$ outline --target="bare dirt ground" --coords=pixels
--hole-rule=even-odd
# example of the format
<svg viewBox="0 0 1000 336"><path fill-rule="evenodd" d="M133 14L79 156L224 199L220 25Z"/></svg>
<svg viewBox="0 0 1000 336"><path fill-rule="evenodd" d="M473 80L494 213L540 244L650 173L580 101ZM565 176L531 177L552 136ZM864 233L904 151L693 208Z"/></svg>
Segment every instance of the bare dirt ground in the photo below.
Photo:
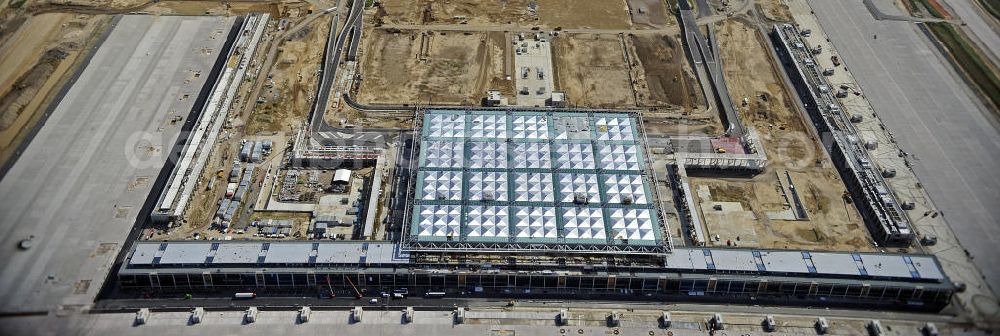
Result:
<svg viewBox="0 0 1000 336"><path fill-rule="evenodd" d="M528 6L529 0L507 0L491 1L469 0L451 0L447 1L433 0L390 0L382 2L381 8L376 16L381 17L383 23L392 24L441 24L466 22L473 25L486 24L530 24L535 22L535 16L530 14Z"/></svg>
<svg viewBox="0 0 1000 336"><path fill-rule="evenodd" d="M783 88L767 55L766 44L750 25L737 20L726 20L716 25L723 66L730 92L745 123L759 131L770 162L768 170L751 180L704 179L703 183L711 184L724 197L731 197L747 204L746 208L755 213L758 219L755 229L760 246L779 248L815 248L827 250L871 250L867 232L854 206L845 202L842 196L846 189L829 159L811 136L802 118L792 105L791 97ZM810 217L808 221L768 220L765 211L773 211L784 202L779 196L777 182L786 170L790 172ZM744 97L748 103L743 106Z"/></svg>
<svg viewBox="0 0 1000 336"><path fill-rule="evenodd" d="M32 16L21 22L4 21L18 27L9 34L0 35L0 163L5 162L11 155L33 125L37 123L49 102L53 100L62 83L67 81L84 53L92 44L97 43L98 33L110 20L105 16L62 14L42 14L36 16Z"/></svg>
<svg viewBox="0 0 1000 336"><path fill-rule="evenodd" d="M596 107L605 108L635 106L635 101L629 76L629 70L624 58L621 41L618 35L606 34L563 34L553 40L552 47L553 61L556 73L555 86L566 93L569 104L582 107Z"/></svg>
<svg viewBox="0 0 1000 336"><path fill-rule="evenodd" d="M72 12L96 14L115 14L131 12L144 12L154 14L194 15L238 15L253 12L269 12L276 16L295 16L297 10L309 7L308 3L295 0L232 1L223 2L200 0L167 0L163 1L141 0L29 0L27 4L23 6L30 12L40 13L51 12Z"/></svg>
<svg viewBox="0 0 1000 336"><path fill-rule="evenodd" d="M276 60L269 74L270 80L265 77L260 79L267 81L259 97L261 102L257 104L246 123L245 134L256 134L264 132L284 132L293 134L303 123L309 114L317 88L319 78L318 73L330 25L328 20L315 20L281 45ZM264 70L260 73L264 77Z"/></svg>
<svg viewBox="0 0 1000 336"><path fill-rule="evenodd" d="M542 25L552 28L560 27L567 28L627 29L631 27L631 21L629 17L627 4L622 0L538 0L538 14Z"/></svg>
<svg viewBox="0 0 1000 336"><path fill-rule="evenodd" d="M501 32L485 32L433 32L406 30L397 32L375 29L368 34L364 46L365 53L361 61L363 79L356 95L358 102L380 104L453 104L476 105L489 89L499 89L509 93L513 93L513 82L504 78L504 58L506 39Z"/></svg>
<svg viewBox="0 0 1000 336"><path fill-rule="evenodd" d="M274 16L287 16L282 14L286 6L279 5L278 2L237 2L224 4L217 1L167 1L156 3L144 9L146 12L158 14L181 15L240 15L255 12L263 12L270 13Z"/></svg>
<svg viewBox="0 0 1000 336"><path fill-rule="evenodd" d="M768 20L779 22L791 22L793 19L790 11L784 0L759 0L755 2L759 9L759 12L763 14Z"/></svg>
<svg viewBox="0 0 1000 336"><path fill-rule="evenodd" d="M517 24L525 26L536 25L549 28L588 28L625 29L632 26L625 0L493 0L489 1L469 0L415 0L411 1L399 0L386 0L376 15L383 24L455 24L464 23L472 25L505 24ZM647 15L642 16L644 26L665 25L671 20L668 15L660 15L666 11L651 4ZM528 4L532 2L538 3L533 12ZM643 2L658 3L652 0L637 0Z"/></svg>
<svg viewBox="0 0 1000 336"><path fill-rule="evenodd" d="M656 29L663 28L667 26L677 26L676 18L668 11L665 2L661 0L629 0L627 1L632 23L635 28L649 28Z"/></svg>
<svg viewBox="0 0 1000 336"><path fill-rule="evenodd" d="M682 44L678 41L678 36L662 35L633 35L628 38L631 53L635 55L634 60L635 67L641 70L636 73L637 90L639 90L640 105L646 106L671 107L679 108L687 112L703 109L705 104L703 93L685 55Z"/></svg>

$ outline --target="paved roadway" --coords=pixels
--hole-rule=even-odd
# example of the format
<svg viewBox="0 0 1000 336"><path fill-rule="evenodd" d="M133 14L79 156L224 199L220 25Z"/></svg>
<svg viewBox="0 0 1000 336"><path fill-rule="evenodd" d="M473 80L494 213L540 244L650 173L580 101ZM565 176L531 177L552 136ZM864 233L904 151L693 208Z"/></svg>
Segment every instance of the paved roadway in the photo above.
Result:
<svg viewBox="0 0 1000 336"><path fill-rule="evenodd" d="M346 307L332 310L314 308L309 323L296 323L296 309L273 310L262 308L253 324L242 323L243 313L240 308L227 311L206 311L201 324L190 325L188 309L153 311L145 325L133 326L134 313L84 314L65 319L67 323L53 326L45 323L43 317L21 317L22 323L8 330L15 334L144 335L278 335L282 334L365 335L659 335L713 335L704 329L704 321L714 312L723 313L727 329L715 335L762 335L761 321L764 315L773 314L780 326L777 331L766 335L814 335L815 316L826 316L832 324L831 335L862 335L869 318L879 318L889 329L884 335L916 335L924 321L934 321L945 335L971 335L983 333L944 324L948 320L932 315L875 312L868 316L840 318L837 310L797 309L754 307L747 313L730 313L730 305L713 306L678 304L656 305L631 305L626 302L577 304L558 301L518 302L514 309L504 309L501 301L491 308L471 307L458 303L457 307L470 307L465 323L455 325L451 305L434 309L422 309L417 306L412 323L402 323L402 306L378 306L356 301L350 301L363 307L362 322L352 322ZM669 331L659 328L658 317L661 309L672 312L672 325ZM622 316L621 327L607 328L605 315L616 309ZM570 320L567 326L556 326L555 317L558 308L568 308ZM247 304L255 301L240 301Z"/></svg>
<svg viewBox="0 0 1000 336"><path fill-rule="evenodd" d="M861 2L836 2L821 0L808 0L821 24L870 101L902 148L910 153L914 168L923 185L995 292L1000 289L1000 258L995 257L995 245L1000 239L1000 171L1000 133L988 120L986 110L923 33L913 23L890 21L875 21Z"/></svg>
<svg viewBox="0 0 1000 336"><path fill-rule="evenodd" d="M973 40L977 42L981 48L989 54L989 58L996 62L1000 56L1000 28L1000 24L991 21L994 19L978 5L975 0L944 0L945 4L950 7L957 16L966 24L965 29L970 30L973 34Z"/></svg>
<svg viewBox="0 0 1000 336"><path fill-rule="evenodd" d="M324 118L329 102L329 97L344 50L344 43L349 34L353 32L352 27L360 32L361 18L363 14L363 0L352 0L352 4L343 28L339 32L335 32L339 15L334 16L324 56L323 74L314 103L310 124L313 131L322 131L330 128ZM361 42L354 39L350 51L357 52L356 44Z"/></svg>
<svg viewBox="0 0 1000 336"><path fill-rule="evenodd" d="M188 115L235 18L127 16L122 18L23 154L0 183L0 302L0 312L48 311L60 306L76 306L90 304L101 287L110 264L120 248L166 158L158 153L169 152L182 124L171 125L168 119L173 115ZM15 249L18 240L34 235L34 247L26 251ZM191 71L201 71L201 76L194 78ZM204 53L203 48L210 48L214 52Z"/></svg>
<svg viewBox="0 0 1000 336"><path fill-rule="evenodd" d="M711 41L712 47L706 41L700 30L692 10L682 1L679 6L681 22L685 39L685 46L693 58L695 68L699 69L698 64L702 64L703 71L698 69L699 79L704 88L706 79L711 85L715 101L722 106L716 106L721 110L720 117L727 125L726 133L732 136L742 136L746 132L738 115L727 87L721 67L721 63L717 61L716 57L712 52L718 48L714 47L717 41Z"/></svg>

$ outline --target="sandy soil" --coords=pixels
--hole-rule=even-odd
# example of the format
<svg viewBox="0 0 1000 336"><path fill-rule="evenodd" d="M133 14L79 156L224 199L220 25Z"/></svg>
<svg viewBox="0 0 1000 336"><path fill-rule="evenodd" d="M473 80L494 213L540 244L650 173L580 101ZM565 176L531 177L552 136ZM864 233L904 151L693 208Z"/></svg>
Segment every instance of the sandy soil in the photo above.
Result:
<svg viewBox="0 0 1000 336"><path fill-rule="evenodd" d="M528 24L535 22L535 16L528 11L528 0L502 0L498 1L462 0L451 0L447 1L433 0L388 0L382 2L382 7L376 16L381 17L383 23L394 24L437 24L466 22L473 25L482 24L509 24L513 23Z"/></svg>
<svg viewBox="0 0 1000 336"><path fill-rule="evenodd" d="M676 36L664 35L634 35L629 38L630 50L635 56L636 67L642 70L638 72L636 78L639 94L640 104L646 106L659 106L678 107L686 111L703 109L705 104L703 94L686 57L682 45Z"/></svg>
<svg viewBox="0 0 1000 336"><path fill-rule="evenodd" d="M356 96L359 102L381 104L453 104L476 105L489 89L497 89L513 93L513 82L504 79L504 48L506 40L502 33L477 33L402 31L397 33L376 29L369 33L364 46L365 53L361 62L363 79Z"/></svg>
<svg viewBox="0 0 1000 336"><path fill-rule="evenodd" d="M16 80L29 70L45 51L48 45L57 35L61 31L60 27L62 23L70 18L71 14L59 14L54 13L34 16L27 19L20 28L11 35L5 38L0 48L0 94L4 94L10 90Z"/></svg>
<svg viewBox="0 0 1000 336"><path fill-rule="evenodd" d="M585 107L600 107L604 108L634 106L635 102L629 75L629 69L624 59L621 40L618 35L600 34L563 34L553 40L552 46L556 76L556 88L566 92L570 105Z"/></svg>
<svg viewBox="0 0 1000 336"><path fill-rule="evenodd" d="M632 22L635 28L649 28L658 29L667 26L676 26L677 22L674 16L668 12L665 2L661 0L628 0L627 2Z"/></svg>
<svg viewBox="0 0 1000 336"><path fill-rule="evenodd" d="M541 23L547 27L615 29L625 29L631 27L631 21L628 14L628 8L624 0L538 0L538 13Z"/></svg>
<svg viewBox="0 0 1000 336"><path fill-rule="evenodd" d="M498 24L519 24L523 26L537 25L550 28L614 28L625 29L631 26L628 9L624 0L537 0L536 12L531 11L529 7L530 0L493 0L489 1L471 0L385 0L376 15L384 24L456 24L464 22L471 25ZM661 25L673 20L659 14L661 10L649 4L648 18L643 23L647 25Z"/></svg>
<svg viewBox="0 0 1000 336"><path fill-rule="evenodd" d="M790 11L784 0L759 0L755 3L759 7L759 12L763 14L768 20L782 22L791 22L793 19Z"/></svg>
<svg viewBox="0 0 1000 336"><path fill-rule="evenodd" d="M235 2L224 4L217 1L165 1L158 2L144 9L145 12L160 14L185 15L241 15L253 12L266 12L271 14L276 17L287 16L287 6L279 5L277 1L272 3L266 2ZM294 7L307 6L306 4L292 6Z"/></svg>
<svg viewBox="0 0 1000 336"><path fill-rule="evenodd" d="M770 162L770 168L750 181L712 179L710 182L730 187L740 199L745 200L760 220L755 228L761 246L781 248L813 248L837 250L870 250L867 232L854 206L844 202L842 196L846 189L829 159L808 132L803 119L792 105L791 98L780 83L761 38L750 25L734 20L727 20L716 25L720 46L720 52L729 89L745 123L759 131ZM784 201L774 196L778 176L784 176L786 170L790 172L810 216L810 221L768 220L763 211L774 211L776 205Z"/></svg>
<svg viewBox="0 0 1000 336"><path fill-rule="evenodd" d="M27 133L25 132L41 118L41 112L55 96L54 94L68 78L83 53L91 44L95 43L98 36L96 32L106 25L109 19L105 16L58 14L44 14L29 18L13 33L4 37L0 50L0 75L2 79L0 89L0 163L7 160Z"/></svg>
<svg viewBox="0 0 1000 336"><path fill-rule="evenodd" d="M279 46L280 51L270 72L271 79L265 84L260 96L263 102L257 104L246 123L245 134L257 134L263 132L279 132L294 133L308 116L317 87L319 66L322 61L322 55L329 32L329 20L315 20Z"/></svg>

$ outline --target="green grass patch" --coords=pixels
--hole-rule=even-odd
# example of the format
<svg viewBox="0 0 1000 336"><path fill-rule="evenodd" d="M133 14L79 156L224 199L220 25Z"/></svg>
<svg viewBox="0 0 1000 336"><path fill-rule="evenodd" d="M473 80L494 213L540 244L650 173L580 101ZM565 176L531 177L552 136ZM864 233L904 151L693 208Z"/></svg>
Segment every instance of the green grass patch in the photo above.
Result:
<svg viewBox="0 0 1000 336"><path fill-rule="evenodd" d="M977 0L982 7L993 16L995 20L1000 20L1000 0Z"/></svg>
<svg viewBox="0 0 1000 336"><path fill-rule="evenodd" d="M927 26L942 44L946 46L957 64L973 82L986 97L991 101L994 106L1000 106L1000 80L970 42L950 24L941 22L927 23Z"/></svg>
<svg viewBox="0 0 1000 336"><path fill-rule="evenodd" d="M9 3L9 8L13 8L16 9L22 7L26 2L26 0L14 0L10 2Z"/></svg>
<svg viewBox="0 0 1000 336"><path fill-rule="evenodd" d="M921 12L925 11L935 18L943 19L944 18L943 14L938 11L934 7L929 4L928 0L907 0L907 1L912 9L917 12Z"/></svg>

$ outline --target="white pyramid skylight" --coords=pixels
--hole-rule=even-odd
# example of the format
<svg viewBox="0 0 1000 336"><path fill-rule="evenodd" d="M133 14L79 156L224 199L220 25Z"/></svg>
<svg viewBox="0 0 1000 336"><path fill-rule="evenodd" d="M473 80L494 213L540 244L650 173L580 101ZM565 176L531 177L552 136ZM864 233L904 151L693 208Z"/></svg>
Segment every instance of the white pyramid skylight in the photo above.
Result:
<svg viewBox="0 0 1000 336"><path fill-rule="evenodd" d="M563 173L559 175L559 193L561 202L570 203L578 203L599 204L600 199L597 175L590 173Z"/></svg>
<svg viewBox="0 0 1000 336"><path fill-rule="evenodd" d="M521 139L548 139L548 129L547 118L544 116L514 116L512 119L512 138Z"/></svg>
<svg viewBox="0 0 1000 336"><path fill-rule="evenodd" d="M662 251L662 241L657 240L665 230L656 210L656 200L650 191L652 181L636 119L627 113L613 112L516 111L486 110L432 109L423 114L415 181L410 186L413 197L408 231L415 250L425 250L475 248L501 253L541 248L574 251L610 251L615 246L627 244L639 251Z"/></svg>
<svg viewBox="0 0 1000 336"><path fill-rule="evenodd" d="M562 217L564 221L564 230L565 238L570 239L605 239L606 235L603 217L603 211L599 208L583 208L571 207L562 209Z"/></svg>
<svg viewBox="0 0 1000 336"><path fill-rule="evenodd" d="M548 173L518 172L512 173L514 179L513 200L519 202L554 202L552 174Z"/></svg>
<svg viewBox="0 0 1000 336"><path fill-rule="evenodd" d="M460 233L461 213L461 205L419 205L419 218L417 226L417 235L427 237L448 237L459 238Z"/></svg>
<svg viewBox="0 0 1000 336"><path fill-rule="evenodd" d="M647 204L648 202L643 181L641 175L630 175L615 174L611 175L604 175L604 186L608 203L631 204Z"/></svg>
<svg viewBox="0 0 1000 336"><path fill-rule="evenodd" d="M507 137L506 115L499 114L501 115L480 115L470 116L471 120L470 133L470 138L496 138L503 139Z"/></svg>
<svg viewBox="0 0 1000 336"><path fill-rule="evenodd" d="M467 221L467 237L480 237L484 238L505 237L509 237L509 224L508 207L504 206L471 206L468 208Z"/></svg>
<svg viewBox="0 0 1000 336"><path fill-rule="evenodd" d="M598 136L598 140L634 140L631 119L624 117L601 117L596 119L595 125Z"/></svg>
<svg viewBox="0 0 1000 336"><path fill-rule="evenodd" d="M556 168L563 169L595 169L594 155L591 143L564 143L556 145Z"/></svg>
<svg viewBox="0 0 1000 336"><path fill-rule="evenodd" d="M468 159L469 168L507 168L507 146L506 142L470 142L470 153L471 155Z"/></svg>
<svg viewBox="0 0 1000 336"><path fill-rule="evenodd" d="M465 137L465 116L454 114L430 114L427 119L428 124L427 127L429 132L428 136L434 138L460 138Z"/></svg>
<svg viewBox="0 0 1000 336"><path fill-rule="evenodd" d="M435 168L462 168L464 153L464 143L451 141L437 141L429 140L424 142L426 152L426 156L423 165L424 167Z"/></svg>
<svg viewBox="0 0 1000 336"><path fill-rule="evenodd" d="M601 147L600 152L601 159L600 166L605 169L612 170L640 170L640 163L637 151L637 146L631 144L625 145L609 144Z"/></svg>
<svg viewBox="0 0 1000 336"><path fill-rule="evenodd" d="M533 143L513 143L512 146L513 155L512 168L536 168L547 169L551 168L551 155L548 143Z"/></svg>
<svg viewBox="0 0 1000 336"><path fill-rule="evenodd" d="M552 174L546 173L514 173L514 202L551 202L555 200L554 191L552 185Z"/></svg>
<svg viewBox="0 0 1000 336"><path fill-rule="evenodd" d="M619 209L608 209L611 231L611 238L616 239L641 240L655 240L654 229L653 222L650 217L650 211L647 209Z"/></svg>
<svg viewBox="0 0 1000 336"><path fill-rule="evenodd" d="M556 211L554 207L540 207L514 207L513 214L514 232L514 236L520 238L557 238L558 234L557 230L556 215Z"/></svg>
<svg viewBox="0 0 1000 336"><path fill-rule="evenodd" d="M507 172L469 172L469 190L468 199L475 201L507 201L508 195Z"/></svg>
<svg viewBox="0 0 1000 336"><path fill-rule="evenodd" d="M420 191L421 193L420 199L425 200L461 200L462 196L462 171L426 171L421 172L423 185Z"/></svg>

